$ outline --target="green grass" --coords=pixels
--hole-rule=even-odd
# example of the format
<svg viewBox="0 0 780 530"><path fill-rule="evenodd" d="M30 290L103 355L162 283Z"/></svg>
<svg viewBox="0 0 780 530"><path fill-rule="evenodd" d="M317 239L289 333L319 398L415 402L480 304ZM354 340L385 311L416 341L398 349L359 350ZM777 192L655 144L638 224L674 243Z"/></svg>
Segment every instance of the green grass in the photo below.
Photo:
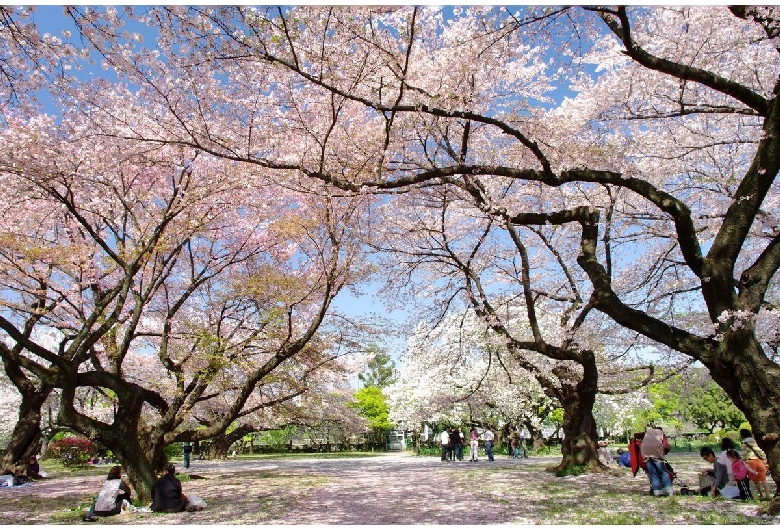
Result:
<svg viewBox="0 0 780 530"><path fill-rule="evenodd" d="M557 470L555 473L555 477L575 476L580 475L586 472L588 468L585 466L578 465L574 465L564 469Z"/></svg>

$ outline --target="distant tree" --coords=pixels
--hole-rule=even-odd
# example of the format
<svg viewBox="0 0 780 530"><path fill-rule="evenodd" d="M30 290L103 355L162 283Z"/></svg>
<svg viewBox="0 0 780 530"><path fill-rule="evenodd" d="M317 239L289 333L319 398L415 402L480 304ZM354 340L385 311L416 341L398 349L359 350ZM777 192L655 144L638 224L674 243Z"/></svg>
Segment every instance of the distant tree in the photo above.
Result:
<svg viewBox="0 0 780 530"><path fill-rule="evenodd" d="M720 386L715 383L707 370L701 367L693 367L660 382L648 386L647 398L653 406L637 412L633 426L634 430L641 430L648 422L653 421L675 426L679 431L687 421L711 433L720 427L737 429L746 418Z"/></svg>
<svg viewBox="0 0 780 530"><path fill-rule="evenodd" d="M389 420L389 409L386 401L386 397L380 387L374 385L367 386L355 392L355 402L350 406L359 412L359 414L366 419L377 440L383 442L385 438L385 432L393 428L395 424Z"/></svg>
<svg viewBox="0 0 780 530"><path fill-rule="evenodd" d="M358 374L358 379L362 382L364 387L376 386L382 388L394 383L396 379L395 363L388 353L379 350L377 346L373 344L369 346L369 351L375 351L377 352L371 360L367 364L364 372Z"/></svg>
<svg viewBox="0 0 780 530"><path fill-rule="evenodd" d="M673 425L679 429L682 425L684 419L682 411L683 406L681 401L685 398L679 394L679 382L666 381L653 384L648 387L648 397L653 405L652 409L647 410L639 416L640 422L634 426L638 430L643 430L647 423L652 422L658 422L669 425Z"/></svg>
<svg viewBox="0 0 780 530"><path fill-rule="evenodd" d="M717 427L738 429L742 423L746 421L744 414L735 406L733 402L721 387L711 380L687 396L682 404L682 411L698 428L707 429L711 434Z"/></svg>

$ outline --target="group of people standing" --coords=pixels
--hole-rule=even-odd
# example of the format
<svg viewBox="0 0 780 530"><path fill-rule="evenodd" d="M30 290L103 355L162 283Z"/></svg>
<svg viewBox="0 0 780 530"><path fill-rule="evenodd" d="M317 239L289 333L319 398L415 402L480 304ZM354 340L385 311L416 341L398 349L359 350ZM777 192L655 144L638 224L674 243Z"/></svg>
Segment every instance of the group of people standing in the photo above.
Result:
<svg viewBox="0 0 780 530"><path fill-rule="evenodd" d="M464 457L464 448L466 441L466 437L463 432L459 427L447 427L441 434L441 461L463 461ZM479 440L484 439L488 461L494 461L493 447L494 441L494 435L490 429L486 428L480 436L476 426L472 426L468 434L469 454L471 463L478 461L478 454Z"/></svg>

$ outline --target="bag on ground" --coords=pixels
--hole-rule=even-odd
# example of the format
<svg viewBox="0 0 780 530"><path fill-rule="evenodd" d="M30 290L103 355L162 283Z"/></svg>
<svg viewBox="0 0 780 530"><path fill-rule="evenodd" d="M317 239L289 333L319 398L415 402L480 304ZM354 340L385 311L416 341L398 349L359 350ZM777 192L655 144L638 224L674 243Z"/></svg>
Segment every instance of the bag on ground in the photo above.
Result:
<svg viewBox="0 0 780 530"><path fill-rule="evenodd" d="M200 497L196 495L188 495L187 497L189 502L188 506L188 510L199 511L205 509L207 506L206 502Z"/></svg>

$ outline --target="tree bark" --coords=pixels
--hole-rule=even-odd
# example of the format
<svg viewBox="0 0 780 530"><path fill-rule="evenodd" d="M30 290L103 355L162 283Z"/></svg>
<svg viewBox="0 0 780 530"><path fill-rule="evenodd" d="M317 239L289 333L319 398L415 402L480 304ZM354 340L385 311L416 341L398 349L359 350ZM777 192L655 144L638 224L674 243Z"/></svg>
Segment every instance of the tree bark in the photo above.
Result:
<svg viewBox="0 0 780 530"><path fill-rule="evenodd" d="M165 455L163 450L147 452L143 450L138 444L133 443L119 449L112 449L119 460L136 495L137 499L141 502L146 503L151 501L151 488L157 479L165 463Z"/></svg>
<svg viewBox="0 0 780 530"><path fill-rule="evenodd" d="M534 451L537 451L544 447L545 443L544 437L541 430L533 426L530 422L525 424L524 424L529 434L531 441L531 446Z"/></svg>
<svg viewBox="0 0 780 530"><path fill-rule="evenodd" d="M553 371L562 383L558 397L564 412L562 450L562 461L556 466L547 470L555 473L576 466L584 466L593 471L600 471L604 469L598 458L596 422L592 412L598 388L598 373L595 357L591 354L585 353L580 364L583 370L582 374L578 376L568 365L559 365Z"/></svg>
<svg viewBox="0 0 780 530"><path fill-rule="evenodd" d="M246 435L255 431L255 427L248 425L242 425L230 433L212 437L208 455L210 459L214 460L227 459L228 452L231 446Z"/></svg>
<svg viewBox="0 0 780 530"><path fill-rule="evenodd" d="M41 416L40 410L48 394L43 395L37 394L23 396L19 412L19 418L15 426L5 453L0 461L0 472L11 471L15 474L25 474L29 458L37 455L40 445L42 434L40 426Z"/></svg>
<svg viewBox="0 0 780 530"><path fill-rule="evenodd" d="M35 456L38 452L42 435L40 426L41 422L41 409L54 388L48 385L37 385L34 381L27 377L19 367L12 363L4 361L4 367L5 373L20 393L22 398L16 423L5 453L0 461L0 473L9 470L17 474L26 473L27 465L30 457Z"/></svg>
<svg viewBox="0 0 780 530"><path fill-rule="evenodd" d="M705 363L713 378L733 400L736 406L745 414L757 443L766 453L768 466L773 477L780 477L780 407L780 367L766 358L760 344L749 329L743 333L735 332L722 345L723 351L714 356L716 361ZM780 480L776 480L776 496L780 496Z"/></svg>

